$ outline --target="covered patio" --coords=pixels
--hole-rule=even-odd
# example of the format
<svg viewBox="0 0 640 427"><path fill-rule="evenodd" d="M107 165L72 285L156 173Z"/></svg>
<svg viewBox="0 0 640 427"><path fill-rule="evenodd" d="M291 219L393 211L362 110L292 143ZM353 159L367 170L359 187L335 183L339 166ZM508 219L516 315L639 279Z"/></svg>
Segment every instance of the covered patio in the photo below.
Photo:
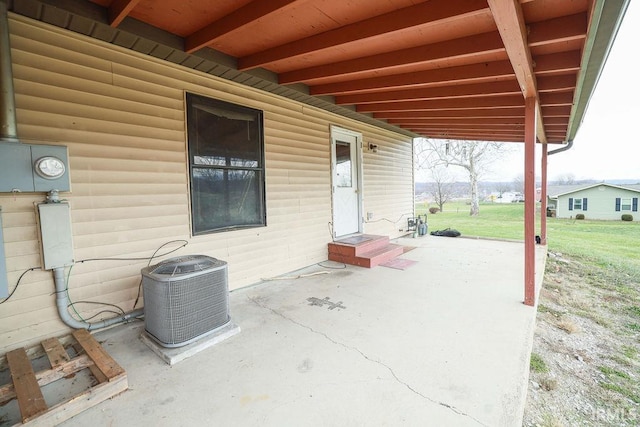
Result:
<svg viewBox="0 0 640 427"><path fill-rule="evenodd" d="M349 266L343 269L328 269L317 265L285 275L294 276L322 271L330 273L289 280L266 281L231 293L231 317L243 332L172 366L167 365L140 340L143 324L138 322L96 333L97 339L128 373L129 390L65 422L64 426L109 425L210 425L265 426L372 425L521 426L527 384L529 359L536 313L521 303L522 243L429 236L415 239L397 239L398 244L417 247L401 257L418 262L404 271L379 266L371 269ZM544 271L546 249L538 245L536 253L537 271ZM309 298L326 299L335 305L312 305ZM540 285L542 272L535 278ZM340 267L337 262L326 265Z"/></svg>
<svg viewBox="0 0 640 427"><path fill-rule="evenodd" d="M522 416L537 294L545 267L546 218L536 230L536 144L541 145L542 208L545 212L548 145L571 147L630 0L272 0L208 0L181 2L166 0L0 0L1 118L0 147L16 151L27 185L23 191L10 172L2 176L0 241L5 240L0 287L7 303L0 307L2 350L20 349L76 328L100 329L89 323L70 322L70 292L89 307L75 311L79 317L103 319L100 304L118 308L108 325L141 316L140 272L168 243L186 242L190 253L210 255L228 261L232 319L243 332L170 368L140 341L141 321L96 333L106 349L128 372L130 390L65 422L69 425L197 425L394 425L401 421L417 425L519 425ZM417 263L406 270L321 267L330 241L353 233L384 234L394 239L409 233L408 219L415 216L412 139L417 137L525 143L525 230L524 243L426 237L398 242L417 247L402 256ZM235 213L251 201L251 218L231 213L231 202L214 202L195 210L201 169L221 172L227 182L234 171L250 171L251 197L207 187L206 194L237 201ZM352 232L335 233L338 145L349 146L349 183L355 185L348 217L355 223ZM66 183L59 201L53 175L37 175L30 153L42 143L62 151L54 160ZM66 210L55 218L65 231L45 248L41 236L57 229L37 220L33 207L52 204ZM258 281L309 265L300 273L330 272L293 280ZM228 223L198 229L195 223L227 209ZM210 123L221 122L220 130L196 139ZM44 252L67 255L47 265ZM204 124L193 118L203 110Z"/></svg>
<svg viewBox="0 0 640 427"><path fill-rule="evenodd" d="M546 217L542 216L540 229L535 231L535 145L541 143L542 213L546 210L548 144L567 144L559 152L572 145L629 1L567 0L373 1L329 1L288 0L265 2L239 0L187 2L179 4L165 0L27 0L7 3L9 11L131 50L290 99L409 136L474 141L484 140L525 143L524 181L525 207L524 304L534 305L535 235L546 245ZM17 141L15 125L9 114L4 119L2 141ZM376 153L377 143L361 144ZM16 108L9 104L5 109L10 113Z"/></svg>

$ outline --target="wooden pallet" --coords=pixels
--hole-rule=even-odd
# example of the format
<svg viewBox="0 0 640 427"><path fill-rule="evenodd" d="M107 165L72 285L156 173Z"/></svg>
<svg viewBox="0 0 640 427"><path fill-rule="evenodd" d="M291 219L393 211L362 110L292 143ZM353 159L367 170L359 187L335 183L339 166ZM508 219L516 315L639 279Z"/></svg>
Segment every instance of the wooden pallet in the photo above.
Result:
<svg viewBox="0 0 640 427"><path fill-rule="evenodd" d="M77 330L72 334L75 341L74 348L77 353L76 357L71 358L59 340L52 337L40 343L49 361L51 368L35 373L26 350L22 348L16 349L6 354L6 360L11 376L12 383L0 386L0 405L4 405L13 399L17 399L22 423L16 425L45 426L56 425L105 400L125 391L129 386L125 370L117 364L87 330ZM98 384L65 401L48 408L42 393L41 387L70 376L88 367ZM28 353L35 354L39 352L30 349Z"/></svg>

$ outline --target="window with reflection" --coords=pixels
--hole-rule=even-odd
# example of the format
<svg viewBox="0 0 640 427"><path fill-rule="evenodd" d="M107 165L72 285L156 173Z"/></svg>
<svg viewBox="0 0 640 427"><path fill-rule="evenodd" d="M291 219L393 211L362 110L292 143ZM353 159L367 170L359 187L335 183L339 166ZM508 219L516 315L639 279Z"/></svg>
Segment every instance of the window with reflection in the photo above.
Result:
<svg viewBox="0 0 640 427"><path fill-rule="evenodd" d="M261 111L193 94L187 94L187 112L191 194L192 230L194 235L240 228L264 226L266 222L264 170L264 152L262 115Z"/></svg>
<svg viewBox="0 0 640 427"><path fill-rule="evenodd" d="M340 141L336 141L336 178L337 182L336 183L337 187L352 187L352 169L351 148L349 143Z"/></svg>

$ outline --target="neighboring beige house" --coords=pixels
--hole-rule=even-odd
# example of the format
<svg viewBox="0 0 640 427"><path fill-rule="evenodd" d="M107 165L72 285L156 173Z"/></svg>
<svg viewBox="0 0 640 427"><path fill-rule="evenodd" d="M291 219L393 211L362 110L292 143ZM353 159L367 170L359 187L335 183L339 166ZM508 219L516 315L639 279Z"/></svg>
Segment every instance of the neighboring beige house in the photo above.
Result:
<svg viewBox="0 0 640 427"><path fill-rule="evenodd" d="M548 191L549 205L555 207L557 218L573 218L577 214L583 214L586 219L609 220L621 220L622 214L632 214L634 221L640 220L640 214L638 214L638 201L640 197L640 185L615 185L603 183L598 184L580 185L550 186Z"/></svg>

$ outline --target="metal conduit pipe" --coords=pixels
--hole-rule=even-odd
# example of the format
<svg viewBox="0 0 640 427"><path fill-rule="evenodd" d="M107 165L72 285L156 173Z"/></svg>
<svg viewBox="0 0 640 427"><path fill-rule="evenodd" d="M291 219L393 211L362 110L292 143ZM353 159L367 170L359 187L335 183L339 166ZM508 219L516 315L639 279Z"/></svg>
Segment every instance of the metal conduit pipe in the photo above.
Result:
<svg viewBox="0 0 640 427"><path fill-rule="evenodd" d="M14 91L8 19L7 4L5 0L0 0L0 142L18 142ZM62 321L71 328L91 330L99 329L130 320L144 315L144 309L139 309L123 315L97 322L87 322L74 319L68 312L68 307L70 303L67 292L64 268L53 269L56 297L56 302L58 313Z"/></svg>
<svg viewBox="0 0 640 427"><path fill-rule="evenodd" d="M64 268L57 268L53 269L55 286L57 310L62 321L68 326L75 329L85 329L90 331L107 327L116 324L125 322L141 316L145 313L143 309L138 309L126 314L98 322L87 322L74 319L68 312L69 300L66 288L66 284Z"/></svg>

